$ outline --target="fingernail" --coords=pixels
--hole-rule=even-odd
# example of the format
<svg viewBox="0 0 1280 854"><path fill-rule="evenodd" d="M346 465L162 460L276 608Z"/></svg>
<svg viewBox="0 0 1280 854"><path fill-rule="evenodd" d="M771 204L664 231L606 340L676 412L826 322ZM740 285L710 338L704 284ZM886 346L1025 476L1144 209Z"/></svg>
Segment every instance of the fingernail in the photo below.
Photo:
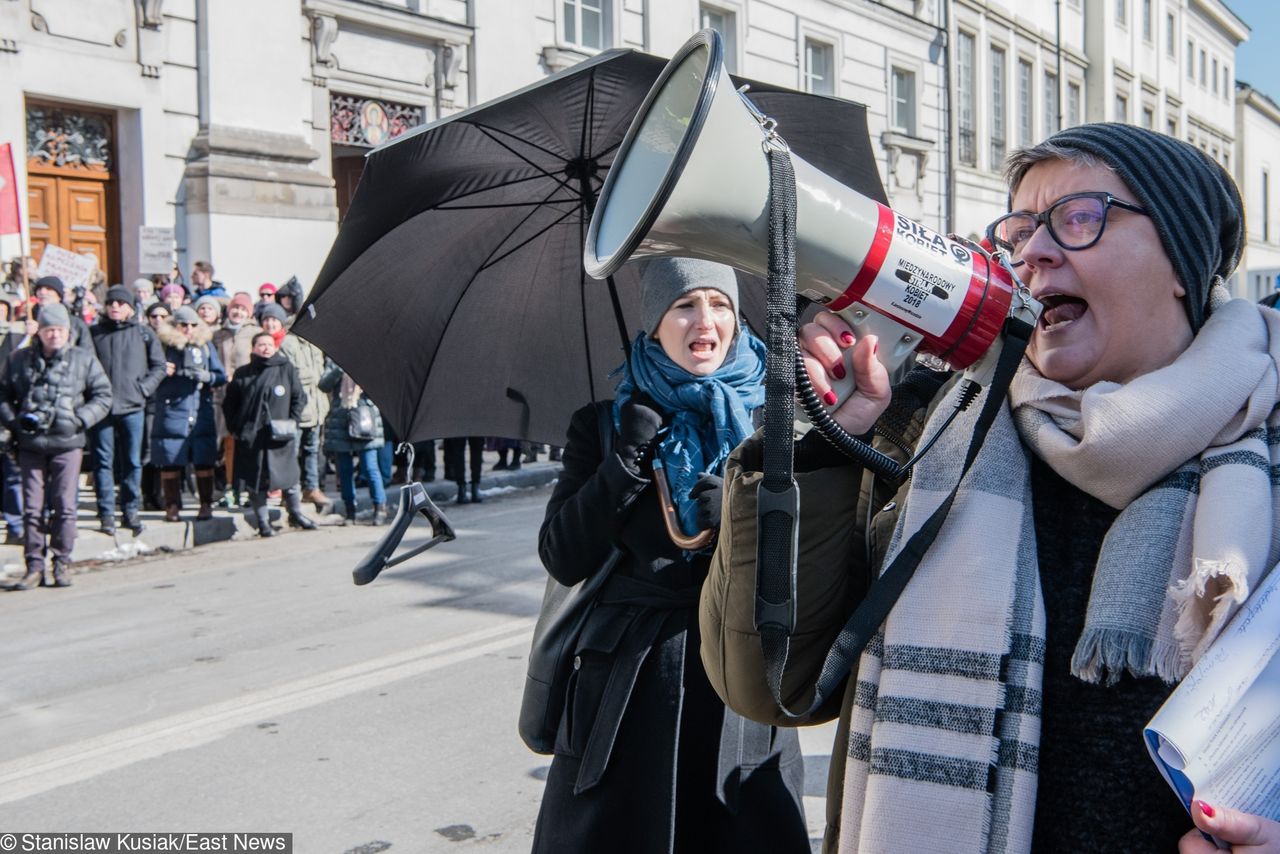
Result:
<svg viewBox="0 0 1280 854"><path fill-rule="evenodd" d="M837 362L832 366L831 373L838 379L844 379L847 374L842 362Z"/></svg>
<svg viewBox="0 0 1280 854"><path fill-rule="evenodd" d="M834 406L838 400L837 395L833 391L829 391L824 394L823 399L824 403L829 406Z"/></svg>
<svg viewBox="0 0 1280 854"><path fill-rule="evenodd" d="M841 333L840 334L840 339L843 344L847 346L853 344L855 340L853 334L846 331Z"/></svg>
<svg viewBox="0 0 1280 854"><path fill-rule="evenodd" d="M872 355L875 356L878 352L878 347L879 343L878 341L878 337L874 337L872 345Z"/></svg>
<svg viewBox="0 0 1280 854"><path fill-rule="evenodd" d="M1211 819L1215 817L1216 813L1215 809L1208 803L1202 800L1197 800L1197 804L1200 810L1206 817Z"/></svg>

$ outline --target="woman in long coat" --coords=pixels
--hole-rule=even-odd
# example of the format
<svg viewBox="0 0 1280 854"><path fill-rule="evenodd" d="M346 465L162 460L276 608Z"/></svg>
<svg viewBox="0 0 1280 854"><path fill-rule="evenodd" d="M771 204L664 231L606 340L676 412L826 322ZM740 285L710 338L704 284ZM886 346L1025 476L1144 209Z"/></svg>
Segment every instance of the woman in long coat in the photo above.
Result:
<svg viewBox="0 0 1280 854"><path fill-rule="evenodd" d="M615 545L623 553L604 586L579 640L533 845L534 852L766 852L784 854L810 851L802 804L803 766L796 733L749 722L725 708L712 689L700 660L695 604L711 557L708 548L681 549L668 534L649 461L662 460L685 537L719 525L718 474L731 448L752 430L751 411L763 404L764 345L736 322L737 283L732 269L682 258L651 261L643 279L644 331L636 339L616 401L603 414L595 403L574 414L563 454L564 470L550 499L539 539L540 556L549 573L562 584L571 585L598 571ZM601 445L611 432L615 435L608 450Z"/></svg>
<svg viewBox="0 0 1280 854"><path fill-rule="evenodd" d="M297 455L296 426L306 404L306 394L296 369L284 354L278 351L271 333L260 332L252 339L252 352L249 363L238 368L227 388L222 405L228 429L235 439L235 479L248 485L256 526L261 537L273 536L267 504L267 492L282 489L290 525L312 531L316 524L303 514L301 506L300 471ZM295 428L294 436L284 440L272 438L271 420L291 420Z"/></svg>
<svg viewBox="0 0 1280 854"><path fill-rule="evenodd" d="M212 390L226 382L226 375L211 340L213 331L188 305L174 311L173 324L160 324L156 333L165 348L166 374L156 392L156 410L152 432L152 464L160 468L166 521L178 521L181 507L181 482L183 469L188 465L194 466L200 506L197 519L211 519L214 468L217 458L217 436Z"/></svg>

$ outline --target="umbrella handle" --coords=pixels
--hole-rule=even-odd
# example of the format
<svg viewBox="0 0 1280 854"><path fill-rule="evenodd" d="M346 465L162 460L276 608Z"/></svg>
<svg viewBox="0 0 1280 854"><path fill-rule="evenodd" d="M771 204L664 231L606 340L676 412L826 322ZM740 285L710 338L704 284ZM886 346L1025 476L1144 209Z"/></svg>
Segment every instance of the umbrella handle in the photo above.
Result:
<svg viewBox="0 0 1280 854"><path fill-rule="evenodd" d="M679 518L675 508L665 470L659 461L654 460L653 473L658 492L663 514L663 519L669 537L676 546L688 551L699 551L711 543L716 535L715 529L706 529L693 536L684 535L679 525Z"/></svg>

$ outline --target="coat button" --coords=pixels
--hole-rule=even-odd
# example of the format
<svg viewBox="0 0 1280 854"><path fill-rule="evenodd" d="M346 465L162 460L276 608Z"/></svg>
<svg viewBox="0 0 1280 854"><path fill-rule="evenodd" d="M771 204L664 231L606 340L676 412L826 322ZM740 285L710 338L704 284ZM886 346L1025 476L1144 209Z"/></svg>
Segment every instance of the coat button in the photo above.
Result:
<svg viewBox="0 0 1280 854"><path fill-rule="evenodd" d="M896 501L891 501L883 507L881 512L890 512L896 509Z"/></svg>
<svg viewBox="0 0 1280 854"><path fill-rule="evenodd" d="M580 656L575 656L573 662L573 668L575 671L580 670L581 666L581 660Z"/></svg>

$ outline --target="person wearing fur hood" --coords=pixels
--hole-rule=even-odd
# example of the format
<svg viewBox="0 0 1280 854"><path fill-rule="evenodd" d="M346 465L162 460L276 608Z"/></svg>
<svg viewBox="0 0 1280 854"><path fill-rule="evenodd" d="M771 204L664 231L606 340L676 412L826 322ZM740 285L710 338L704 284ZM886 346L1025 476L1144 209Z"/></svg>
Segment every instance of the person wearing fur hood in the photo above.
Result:
<svg viewBox="0 0 1280 854"><path fill-rule="evenodd" d="M156 392L156 413L152 434L152 463L160 468L166 521L180 521L182 472L186 465L194 465L200 506L196 519L211 519L215 464L217 457L217 430L214 413L213 389L226 383L227 377L212 341L213 328L204 323L188 305L175 310L172 323L159 326L156 333L165 348L166 374Z"/></svg>

